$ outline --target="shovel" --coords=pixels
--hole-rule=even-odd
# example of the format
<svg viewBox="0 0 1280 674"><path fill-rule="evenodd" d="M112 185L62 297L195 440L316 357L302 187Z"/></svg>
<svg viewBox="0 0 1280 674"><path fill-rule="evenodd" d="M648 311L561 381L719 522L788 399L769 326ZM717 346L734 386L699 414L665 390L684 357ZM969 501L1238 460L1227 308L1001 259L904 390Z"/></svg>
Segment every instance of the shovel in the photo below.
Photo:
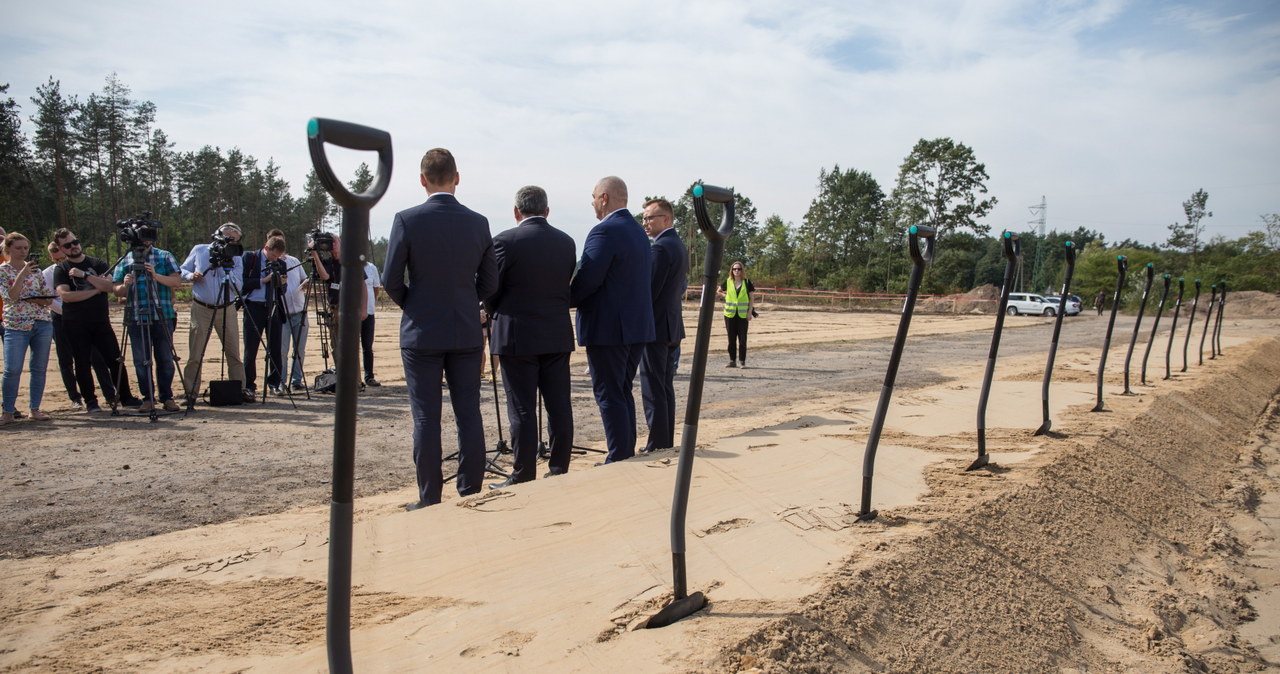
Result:
<svg viewBox="0 0 1280 674"><path fill-rule="evenodd" d="M1203 347L1211 327L1214 322L1214 310L1217 299L1217 293L1218 289L1217 284L1211 284L1211 297L1207 307L1207 312L1203 331L1199 346L1198 365L1203 365Z"/></svg>
<svg viewBox="0 0 1280 674"><path fill-rule="evenodd" d="M1136 395L1131 391L1130 382L1130 366L1150 290L1154 277L1154 267L1152 263L1146 263L1146 279L1139 309L1126 356L1124 371L1124 381L1125 387L1123 395Z"/></svg>
<svg viewBox="0 0 1280 674"><path fill-rule="evenodd" d="M1172 277L1169 273L1162 276L1163 282L1163 290L1161 298L1159 302L1153 324L1151 335L1144 349L1144 354L1141 365L1140 374L1140 383L1145 386L1147 383L1146 378L1148 358L1158 331L1158 327L1170 290Z"/></svg>
<svg viewBox="0 0 1280 674"><path fill-rule="evenodd" d="M1104 412L1103 399L1103 386L1105 369L1115 322L1122 292L1124 287L1128 264L1126 256L1120 255L1116 257L1118 270L1116 287L1113 298L1108 325L1105 335L1097 377L1097 402L1092 412Z"/></svg>
<svg viewBox="0 0 1280 674"><path fill-rule="evenodd" d="M861 510L857 514L857 521L869 521L875 519L877 511L871 509L871 498L875 456L909 328L925 265L933 260L935 243L935 228L916 225L909 228L909 249L913 264L908 285L908 292L893 346L886 374L865 450L864 457ZM919 241L923 237L926 243L924 251L920 250Z"/></svg>
<svg viewBox="0 0 1280 674"><path fill-rule="evenodd" d="M1192 335L1195 315L1201 290L1201 279L1194 279L1195 293L1192 306L1189 312L1187 331L1184 341L1183 356L1183 363L1180 372L1186 372L1188 368L1188 360L1189 342Z"/></svg>
<svg viewBox="0 0 1280 674"><path fill-rule="evenodd" d="M1032 434L1036 436L1048 433L1052 426L1049 410L1049 393L1053 367L1059 340L1059 336L1074 270L1076 254L1073 242L1067 241L1065 245L1065 254L1066 270L1057 313L1048 356L1042 384L1042 408L1043 418L1042 425Z"/></svg>
<svg viewBox="0 0 1280 674"><path fill-rule="evenodd" d="M1216 355L1223 355L1221 340L1221 333L1223 321L1224 306L1226 302L1227 294L1227 282L1220 279L1219 284L1221 288L1218 300L1217 315L1214 331L1214 337L1211 343L1211 349L1216 347Z"/></svg>
<svg viewBox="0 0 1280 674"><path fill-rule="evenodd" d="M699 228L707 241L703 285L696 332L685 418L679 455L670 524L674 589L674 600L647 621L645 628L655 628L667 626L702 609L707 602L703 592L687 593L685 554L685 525L696 443L702 393L706 370L708 349L715 305L715 289L727 238L732 234L734 225L734 195L729 189L699 184L693 188L693 205ZM705 206L708 200L723 205L724 211L719 229L713 227Z"/></svg>
<svg viewBox="0 0 1280 674"><path fill-rule="evenodd" d="M989 457L985 447L985 421L987 404L1001 337L1002 329L1012 285L1012 278L1020 256L1020 246L1019 237L1006 230L1002 233L1003 245L1003 254L1006 260L1006 266L1003 278L1001 295L989 355L984 374L984 379L980 395L977 417L977 432L978 454L976 459L965 471L971 471L988 465Z"/></svg>
<svg viewBox="0 0 1280 674"><path fill-rule="evenodd" d="M1185 286L1184 278L1179 277L1178 282L1178 293L1175 304L1175 310L1170 330L1170 334L1168 344L1166 350L1166 373L1163 379L1167 380L1171 378L1171 354L1179 317L1181 305L1183 301Z"/></svg>
<svg viewBox="0 0 1280 674"><path fill-rule="evenodd" d="M321 184L343 209L341 239L350 243L341 250L340 261L346 278L360 278L366 260L360 243L368 240L369 211L387 191L392 170L392 147L390 133L361 125L329 119L313 118L307 123L308 141L312 162ZM360 380L359 340L349 338L341 341L336 359L337 372L327 594L326 642L330 672L351 672L350 624L354 465L357 399ZM335 175L325 155L325 142L345 148L378 152L378 169L373 184L361 194L352 194ZM355 335L359 332L361 302L365 289L361 283L344 283L339 294L340 334Z"/></svg>

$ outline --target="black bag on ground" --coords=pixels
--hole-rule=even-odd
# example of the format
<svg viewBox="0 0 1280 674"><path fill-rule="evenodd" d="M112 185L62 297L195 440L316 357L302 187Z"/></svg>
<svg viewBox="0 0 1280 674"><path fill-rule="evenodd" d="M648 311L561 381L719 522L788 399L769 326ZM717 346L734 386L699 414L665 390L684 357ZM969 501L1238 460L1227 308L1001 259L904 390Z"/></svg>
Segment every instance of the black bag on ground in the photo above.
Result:
<svg viewBox="0 0 1280 674"><path fill-rule="evenodd" d="M242 392L242 386L240 380L226 380L222 381L211 381L209 387L209 395L208 399L211 406L219 406L240 405L243 403Z"/></svg>
<svg viewBox="0 0 1280 674"><path fill-rule="evenodd" d="M313 391L321 393L336 393L337 376L334 369L330 368L325 370L320 374L315 377Z"/></svg>

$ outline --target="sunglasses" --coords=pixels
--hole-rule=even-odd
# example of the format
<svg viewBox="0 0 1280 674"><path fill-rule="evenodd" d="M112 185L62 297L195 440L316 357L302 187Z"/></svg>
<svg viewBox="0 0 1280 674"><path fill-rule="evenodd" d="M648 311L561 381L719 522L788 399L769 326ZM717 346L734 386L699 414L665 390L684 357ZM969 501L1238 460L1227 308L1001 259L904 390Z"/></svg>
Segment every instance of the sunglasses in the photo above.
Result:
<svg viewBox="0 0 1280 674"><path fill-rule="evenodd" d="M79 246L81 242L77 239L74 239L60 245L64 249L69 250L74 247Z"/></svg>
<svg viewBox="0 0 1280 674"><path fill-rule="evenodd" d="M741 267L734 267L733 266L732 271L743 271L743 268Z"/></svg>

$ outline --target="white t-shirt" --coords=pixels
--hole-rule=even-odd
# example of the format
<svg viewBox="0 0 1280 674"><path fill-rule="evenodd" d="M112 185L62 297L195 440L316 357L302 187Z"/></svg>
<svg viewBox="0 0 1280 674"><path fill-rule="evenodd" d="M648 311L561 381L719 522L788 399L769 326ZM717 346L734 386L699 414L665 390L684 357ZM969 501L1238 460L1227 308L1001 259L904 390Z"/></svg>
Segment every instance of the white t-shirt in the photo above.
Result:
<svg viewBox="0 0 1280 674"><path fill-rule="evenodd" d="M57 267L57 263L50 265L42 270L45 281L48 288L53 289L56 287L53 280L54 275L54 271ZM58 315L62 315L62 300L55 289L51 292L55 296L52 301L51 310Z"/></svg>
<svg viewBox="0 0 1280 674"><path fill-rule="evenodd" d="M371 262L366 262L365 269L365 281L367 296L367 314L371 316L375 314L375 288L382 289L379 273L375 265Z"/></svg>

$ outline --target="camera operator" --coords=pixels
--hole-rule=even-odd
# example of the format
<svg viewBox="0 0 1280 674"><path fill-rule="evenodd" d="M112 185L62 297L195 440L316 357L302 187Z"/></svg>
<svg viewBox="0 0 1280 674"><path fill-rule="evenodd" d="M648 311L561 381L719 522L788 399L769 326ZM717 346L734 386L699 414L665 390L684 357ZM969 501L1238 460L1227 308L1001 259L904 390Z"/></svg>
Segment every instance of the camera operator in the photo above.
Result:
<svg viewBox="0 0 1280 674"><path fill-rule="evenodd" d="M256 394L257 366L256 359L265 329L269 363L266 375L266 385L274 395L283 395L283 360L281 351L283 316L271 317L271 309L277 297L287 289L284 280L287 275L287 267L284 259L286 248L281 230L273 229L268 234L262 250L246 251L243 255L243 288L245 293L244 362L246 377L246 390Z"/></svg>
<svg viewBox="0 0 1280 674"><path fill-rule="evenodd" d="M128 298L132 292L132 300L126 303L125 318L139 389L144 400L138 412L148 413L153 411L158 401L166 411L180 411L180 407L173 397L172 386L175 368L173 357L172 335L176 327L173 289L183 284L179 264L171 252L154 247L153 229L148 233L134 224L132 263L117 266L114 276L116 296ZM152 381L148 360L155 363L155 386ZM154 280L154 284L146 283L147 278ZM153 221L148 228L156 226Z"/></svg>
<svg viewBox="0 0 1280 674"><path fill-rule="evenodd" d="M283 305L286 315L283 325L282 345L280 351L283 357L289 359L290 365L282 372L289 375L289 387L291 391L298 392L307 390L304 377L304 357L309 328L306 309L306 293L309 280L300 260L286 253L283 257L287 269L286 284ZM294 354L289 358L291 343Z"/></svg>
<svg viewBox="0 0 1280 674"><path fill-rule="evenodd" d="M183 368L183 381L189 397L196 397L199 391L203 356L207 347L209 334L215 330L222 345L223 356L230 379L239 381L241 390L245 388L246 381L244 365L240 353L240 332L239 319L234 307L234 301L241 286L243 274L243 248L239 243L243 232L236 224L228 222L215 231L210 244L196 244L181 266L182 279L192 282L192 299L189 333L189 356ZM253 401L253 396L245 390L244 395L246 402Z"/></svg>
<svg viewBox="0 0 1280 674"><path fill-rule="evenodd" d="M94 385L95 356L105 363L107 377L98 377L104 398L111 405L118 395L115 382L119 382L119 403L131 406L141 404L130 392L127 370L123 368L119 342L110 321L110 303L106 294L114 292L114 286L106 276L109 266L105 261L84 254L79 240L71 230L62 228L55 232L54 240L66 255L54 271L55 287L62 301L62 327L70 349L78 391L88 413L100 412L100 408Z"/></svg>
<svg viewBox="0 0 1280 674"><path fill-rule="evenodd" d="M339 351L338 343L340 339L338 309L338 299L341 286L340 243L339 237L326 234L315 237L310 250L314 267L319 278L328 283L328 295L331 339L335 356ZM367 317L367 291L362 301L361 322ZM320 257L320 250L330 253L325 257Z"/></svg>

